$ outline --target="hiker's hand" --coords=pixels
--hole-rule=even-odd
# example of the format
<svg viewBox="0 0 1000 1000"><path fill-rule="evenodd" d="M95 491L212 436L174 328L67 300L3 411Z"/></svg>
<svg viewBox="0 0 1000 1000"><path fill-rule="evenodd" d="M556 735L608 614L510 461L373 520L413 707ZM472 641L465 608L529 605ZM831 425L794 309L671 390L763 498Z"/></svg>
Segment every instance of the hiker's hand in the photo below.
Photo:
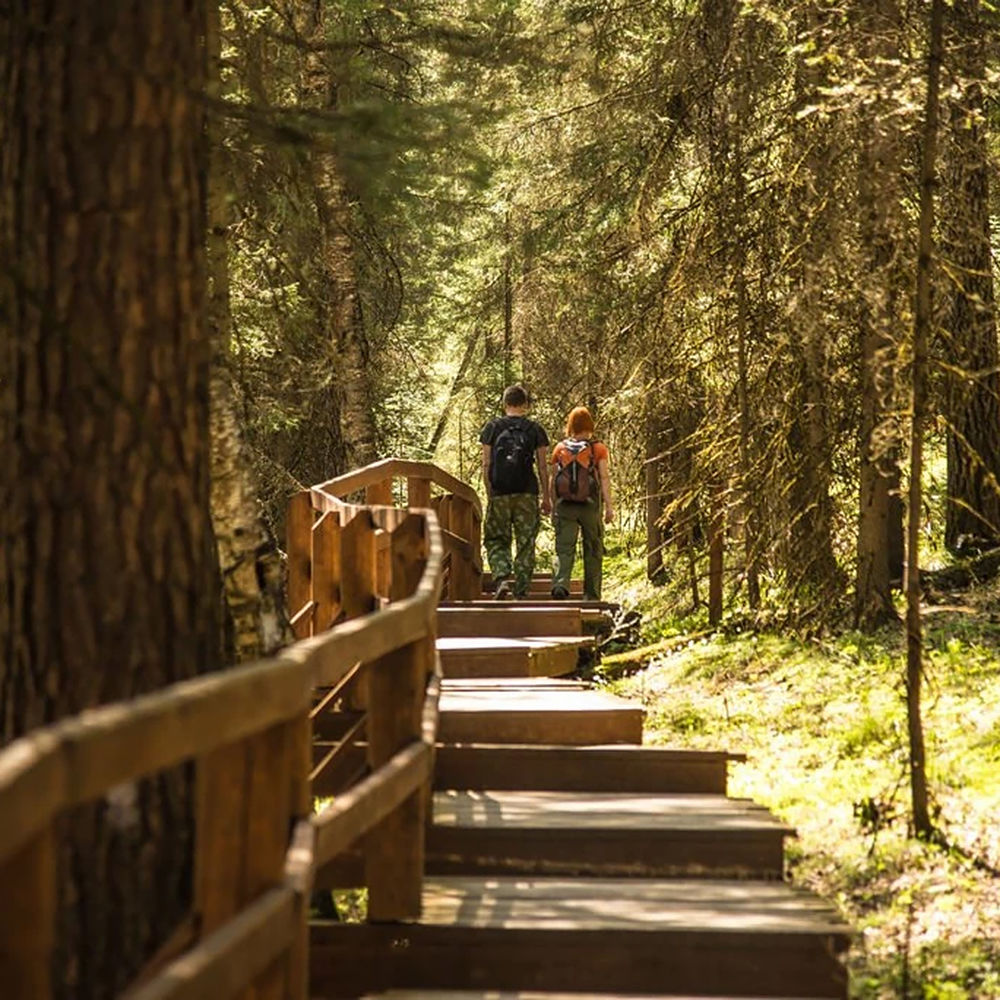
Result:
<svg viewBox="0 0 1000 1000"><path fill-rule="evenodd" d="M613 521L614 513L614 509L609 505L605 507L604 514L604 523L609 524Z"/></svg>
<svg viewBox="0 0 1000 1000"><path fill-rule="evenodd" d="M548 515L552 513L552 507L550 499L548 497L544 497L541 502L541 510L544 515Z"/></svg>

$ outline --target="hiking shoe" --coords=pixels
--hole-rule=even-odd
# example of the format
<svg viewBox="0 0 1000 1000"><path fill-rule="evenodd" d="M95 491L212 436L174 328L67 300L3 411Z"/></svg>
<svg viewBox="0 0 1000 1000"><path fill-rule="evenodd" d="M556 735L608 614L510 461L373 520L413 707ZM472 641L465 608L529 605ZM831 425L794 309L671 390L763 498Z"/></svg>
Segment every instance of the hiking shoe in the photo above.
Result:
<svg viewBox="0 0 1000 1000"><path fill-rule="evenodd" d="M513 598L512 581L508 578L502 578L497 583L494 595L494 600L509 600Z"/></svg>
<svg viewBox="0 0 1000 1000"><path fill-rule="evenodd" d="M564 587L552 587L551 594L552 598L559 600L568 599L569 593Z"/></svg>

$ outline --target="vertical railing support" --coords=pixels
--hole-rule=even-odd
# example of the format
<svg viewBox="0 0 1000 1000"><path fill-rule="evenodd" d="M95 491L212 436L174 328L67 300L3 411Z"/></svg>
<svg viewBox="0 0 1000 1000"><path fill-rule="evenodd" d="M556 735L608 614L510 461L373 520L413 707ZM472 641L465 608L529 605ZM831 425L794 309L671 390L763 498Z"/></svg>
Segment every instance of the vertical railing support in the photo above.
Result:
<svg viewBox="0 0 1000 1000"><path fill-rule="evenodd" d="M327 511L312 525L311 540L312 564L311 597L316 607L313 614L314 634L331 628L341 609L341 579L340 522L338 513Z"/></svg>
<svg viewBox="0 0 1000 1000"><path fill-rule="evenodd" d="M428 793L422 786L364 838L365 880L368 887L368 919L375 922L415 919L420 915ZM368 673L368 762L373 770L387 762L395 753L421 738L423 701L429 674L433 670L434 640L433 634L393 652L370 665ZM412 594L422 574L427 556L423 517L410 515L393 531L391 542L392 576L390 600L398 600Z"/></svg>
<svg viewBox="0 0 1000 1000"><path fill-rule="evenodd" d="M0 892L3 904L0 908L0 982L3 996L9 1000L48 1000L52 995L52 974L57 902L56 859L55 838L52 828L48 827L36 835L21 848L0 863Z"/></svg>
<svg viewBox="0 0 1000 1000"><path fill-rule="evenodd" d="M311 600L312 552L312 529L314 515L309 491L302 491L293 495L289 503L286 518L287 586L289 616L294 616ZM312 616L297 619L294 628L296 639L306 638L312 634Z"/></svg>

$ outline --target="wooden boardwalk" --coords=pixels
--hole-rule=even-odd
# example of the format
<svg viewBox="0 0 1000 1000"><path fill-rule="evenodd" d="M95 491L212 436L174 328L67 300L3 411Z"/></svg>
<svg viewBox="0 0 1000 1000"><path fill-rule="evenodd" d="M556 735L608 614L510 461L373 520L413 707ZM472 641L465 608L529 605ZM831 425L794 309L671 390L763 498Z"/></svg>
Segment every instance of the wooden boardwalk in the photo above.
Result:
<svg viewBox="0 0 1000 1000"><path fill-rule="evenodd" d="M794 833L759 805L727 796L727 765L739 754L642 747L643 708L581 680L615 607L578 598L553 602L541 577L526 602L493 602L482 586L479 500L469 487L430 464L389 459L296 494L288 511L289 608L298 642L273 659L180 683L133 702L105 706L30 734L0 752L0 981L4 1000L43 1000L54 995L58 941L60 815L145 776L185 763L198 784L190 914L128 989L128 1000L255 997L268 1000L373 996L446 1000L512 998L846 998L845 950L850 932L828 905L783 880L783 842ZM328 889L366 887L366 923L310 919L310 901L325 903Z"/></svg>
<svg viewBox="0 0 1000 1000"><path fill-rule="evenodd" d="M758 804L726 795L726 766L735 755L641 747L643 709L573 677L579 651L592 647L609 611L580 601L548 602L540 579L529 602L451 602L439 609L438 649L444 673L431 821L427 831L421 917L404 925L314 923L312 927L312 995L441 998L594 996L845 997L847 976L840 958L850 932L828 905L783 881L783 844L794 832ZM359 857L340 867L341 884L361 884Z"/></svg>

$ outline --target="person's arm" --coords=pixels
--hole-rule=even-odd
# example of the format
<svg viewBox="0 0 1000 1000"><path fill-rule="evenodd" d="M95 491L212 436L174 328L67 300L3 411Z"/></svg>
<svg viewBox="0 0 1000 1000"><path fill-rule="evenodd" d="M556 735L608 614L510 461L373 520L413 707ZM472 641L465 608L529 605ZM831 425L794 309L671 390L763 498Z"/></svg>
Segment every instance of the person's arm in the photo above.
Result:
<svg viewBox="0 0 1000 1000"><path fill-rule="evenodd" d="M604 504L604 521L609 524L613 519L614 514L610 484L609 465L608 459L604 458L599 460L597 465L601 492Z"/></svg>
<svg viewBox="0 0 1000 1000"><path fill-rule="evenodd" d="M490 479L491 445L486 444L482 444L482 475L485 491L488 499L492 496Z"/></svg>
<svg viewBox="0 0 1000 1000"><path fill-rule="evenodd" d="M552 507L552 502L550 496L550 490L547 460L547 445L542 445L536 449L536 458L538 467L539 481L539 487L541 499L541 507L543 514L547 514L551 513Z"/></svg>

